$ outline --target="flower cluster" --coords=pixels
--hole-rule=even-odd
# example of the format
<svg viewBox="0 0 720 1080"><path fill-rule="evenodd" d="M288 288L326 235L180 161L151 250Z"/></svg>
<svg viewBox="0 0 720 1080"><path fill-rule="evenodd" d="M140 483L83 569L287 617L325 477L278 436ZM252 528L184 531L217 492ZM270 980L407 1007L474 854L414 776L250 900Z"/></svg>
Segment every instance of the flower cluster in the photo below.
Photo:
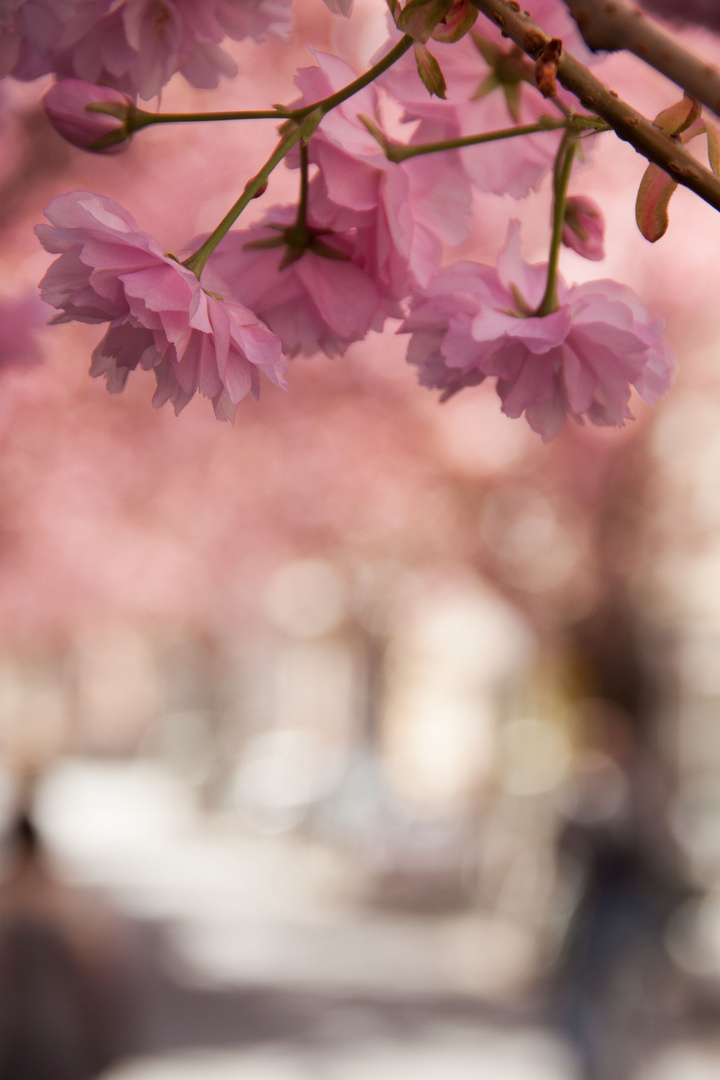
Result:
<svg viewBox="0 0 720 1080"><path fill-rule="evenodd" d="M661 335L663 323L653 319L630 288L606 279L568 288L560 280L557 309L544 316L536 313L546 288L546 267L528 265L521 258L517 222L512 222L496 268L465 262L440 272L424 295L417 298L401 330L411 334L409 361L419 367L421 384L442 390L444 398L489 376L495 376L503 411L514 419L524 413L530 426L546 440L556 437L569 416L581 423L583 417L598 425L621 426L632 417L628 404L632 386L646 402L653 404L669 389L674 367L673 358Z"/></svg>
<svg viewBox="0 0 720 1080"><path fill-rule="evenodd" d="M285 363L279 340L250 310L233 300L224 300L205 291L195 276L139 229L133 218L114 201L83 191L55 198L45 211L51 225L39 224L35 230L46 250L60 254L40 283L43 299L61 312L53 322L110 323L107 332L93 354L91 374L105 376L110 391L122 391L130 371L139 366L154 370L158 386L153 402L157 407L171 400L178 413L198 391L212 400L219 419L232 419L237 405L248 393L258 394L260 374L279 386L284 384Z"/></svg>
<svg viewBox="0 0 720 1080"><path fill-rule="evenodd" d="M157 380L155 405L170 400L179 412L197 390L212 400L218 417L231 418L244 395L258 392L261 375L282 386L287 356L341 354L391 317L400 318L422 386L440 390L443 398L493 377L505 414L524 418L546 440L558 434L568 418L619 427L629 418L632 389L648 402L656 401L672 380L673 360L661 337L661 327L628 288L606 280L568 288L556 272L561 243L591 261L604 258L603 212L591 198L566 193L580 141L604 126L557 89L553 64L566 45L587 63L592 59L560 0L536 0L532 13L554 36L536 65L489 24L475 25L478 10L467 0L397 0L388 41L362 79L339 56L311 50L316 63L297 72L298 101L260 113L231 114L284 120L276 152L217 228L184 263L163 252L122 207L102 197L79 191L53 200L37 233L47 249L60 255L41 283L43 298L60 312L56 319L110 324L93 357L91 373L104 376L111 391L122 390L131 369L152 368ZM224 39L283 37L290 22L290 0L60 0L6 0L0 11L0 69L26 79L50 70L63 77L44 96L45 113L64 139L84 149L118 154L138 128L163 119L137 109L136 98L153 98L176 72L197 86L211 86L236 69L221 47ZM517 225L512 224L496 268L467 261L442 269L445 247L467 240L473 191L521 199L534 190L552 170L553 208L549 266L528 266L521 258ZM261 194L273 169L283 160L300 175L299 206L272 208L257 225L227 232L251 198ZM387 115L413 127L407 141L394 142L387 134ZM349 16L353 0L324 0L333 14Z"/></svg>

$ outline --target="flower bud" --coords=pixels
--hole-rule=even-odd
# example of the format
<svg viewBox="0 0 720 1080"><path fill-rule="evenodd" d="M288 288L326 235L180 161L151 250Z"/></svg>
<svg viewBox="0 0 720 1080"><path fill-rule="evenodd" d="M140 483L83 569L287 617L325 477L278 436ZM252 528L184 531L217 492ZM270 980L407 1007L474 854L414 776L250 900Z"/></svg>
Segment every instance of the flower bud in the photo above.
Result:
<svg viewBox="0 0 720 1080"><path fill-rule="evenodd" d="M430 37L437 24L443 20L454 6L454 0L408 0L403 9L396 14L396 24L399 29L413 37L415 42L424 44Z"/></svg>
<svg viewBox="0 0 720 1080"><path fill-rule="evenodd" d="M432 33L433 39L443 42L453 43L465 35L473 27L478 15L478 9L472 4L471 0L454 0L452 7L447 14L436 26Z"/></svg>
<svg viewBox="0 0 720 1080"><path fill-rule="evenodd" d="M44 95L43 102L47 116L58 133L71 144L85 150L107 154L116 154L128 149L130 134L127 129L127 120L130 110L135 107L130 97L118 90L77 79L61 79Z"/></svg>
<svg viewBox="0 0 720 1080"><path fill-rule="evenodd" d="M564 220L562 235L562 242L568 247L589 260L596 261L604 259L604 218L601 210L595 201L586 196L569 196L565 201Z"/></svg>

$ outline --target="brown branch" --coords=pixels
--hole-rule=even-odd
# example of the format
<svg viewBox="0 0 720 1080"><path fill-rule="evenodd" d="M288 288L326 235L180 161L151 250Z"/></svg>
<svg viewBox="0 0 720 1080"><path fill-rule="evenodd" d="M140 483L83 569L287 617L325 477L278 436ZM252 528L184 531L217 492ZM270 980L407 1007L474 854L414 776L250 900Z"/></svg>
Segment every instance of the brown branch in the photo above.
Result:
<svg viewBox="0 0 720 1080"><path fill-rule="evenodd" d="M628 142L642 155L659 166L677 182L693 191L714 208L720 210L720 179L688 153L678 141L668 136L650 121L622 100L570 54L563 50L558 62L557 73L559 82L579 99L583 106L606 121L621 139ZM511 39L535 61L552 38L535 24L515 0L471 0L475 7L501 29L503 35Z"/></svg>
<svg viewBox="0 0 720 1080"><path fill-rule="evenodd" d="M602 50L611 51L628 50L663 74L711 110L720 116L720 71L686 49L676 37L672 37L635 7L621 0L565 0L587 44L593 51Z"/></svg>

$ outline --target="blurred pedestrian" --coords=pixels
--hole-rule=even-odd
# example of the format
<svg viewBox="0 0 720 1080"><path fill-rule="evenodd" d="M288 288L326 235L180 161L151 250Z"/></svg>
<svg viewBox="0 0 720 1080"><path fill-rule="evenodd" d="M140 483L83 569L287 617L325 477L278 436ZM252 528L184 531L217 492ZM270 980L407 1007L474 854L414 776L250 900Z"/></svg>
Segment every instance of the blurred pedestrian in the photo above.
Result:
<svg viewBox="0 0 720 1080"><path fill-rule="evenodd" d="M579 886L577 899L555 975L562 1028L579 1057L583 1080L623 1080L634 1075L640 1065L672 1032L677 1020L677 975L665 947L665 929L670 917L687 895L681 870L657 815L651 821L647 803L648 788L658 784L658 769L645 750L629 717L609 702L597 701L585 705L583 749L577 755L572 782L574 797L567 802L565 823L558 837L559 860Z"/></svg>
<svg viewBox="0 0 720 1080"><path fill-rule="evenodd" d="M10 849L6 875L0 886L0 1080L92 1080L120 1054L128 1015L127 1002L122 983L118 936L107 913L61 881L54 871L34 823L27 812L20 812L13 823L8 840Z"/></svg>

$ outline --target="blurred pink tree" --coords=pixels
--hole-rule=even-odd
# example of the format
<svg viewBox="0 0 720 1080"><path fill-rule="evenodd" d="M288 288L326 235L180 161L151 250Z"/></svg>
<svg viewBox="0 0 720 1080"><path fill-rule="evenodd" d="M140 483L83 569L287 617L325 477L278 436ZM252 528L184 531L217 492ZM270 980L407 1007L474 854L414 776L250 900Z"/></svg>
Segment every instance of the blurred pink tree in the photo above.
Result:
<svg viewBox="0 0 720 1080"><path fill-rule="evenodd" d="M715 120L660 76L618 56L598 64L560 0L537 0L532 21L504 0L394 4L388 30L383 4L331 7L225 0L203 7L174 0L109 5L82 0L53 5L26 1L7 5L0 37L7 103L2 191L7 307L6 365L34 358L37 346L10 346L32 332L52 361L30 372L4 371L2 619L11 634L57 633L104 606L213 624L248 595L248 583L292 552L341 549L349 561L400 553L405 560L468 560L497 580L542 622L588 604L609 560L592 538L604 515L603 488L632 439L613 445L601 431L566 430L556 447L540 449L492 408L491 385L508 417L524 416L545 440L556 436L568 419L619 427L630 417L631 390L655 402L672 380L672 351L661 334L661 317L687 318L683 295L705 287L629 237L628 210L640 185L642 227L661 230L672 183L688 184L708 205L676 197L671 244L686 230L711 228L718 202ZM510 554L491 539L512 512L513 489L546 488L559 529L572 537L570 569L553 593L527 586ZM149 413L131 379L122 397L102 402L77 360L95 348L92 370L118 392L136 367L153 371L156 406L170 399L179 412L197 391L213 400L218 416L239 415L233 435L214 428L194 406L177 422ZM43 295L67 326L36 333L36 305L17 301L42 265L29 229L46 201L51 223L38 231L56 259L44 277ZM527 263L515 225L503 242L508 195L532 251L550 247L547 264ZM592 283L586 260L599 261L603 232L601 203L607 217L609 278ZM258 404L242 400L260 389L258 374L282 381L288 356L289 396L266 384ZM439 410L412 387L412 372L449 402ZM646 303L611 278L622 269L639 291L653 276ZM710 170L684 148L694 136L709 147ZM643 163L608 130L613 129L651 160L641 185ZM584 283L567 287L558 272L560 256ZM313 42L314 61L292 78L306 42ZM621 87L621 98L604 88L586 64ZM655 125L623 102L633 92ZM139 108L162 91L163 112ZM399 365L401 343L409 340L410 370ZM358 79L361 51L376 51ZM550 190L551 214L536 211ZM448 265L452 245L466 261ZM399 318L401 339L386 336ZM240 187L240 198L214 229Z"/></svg>

